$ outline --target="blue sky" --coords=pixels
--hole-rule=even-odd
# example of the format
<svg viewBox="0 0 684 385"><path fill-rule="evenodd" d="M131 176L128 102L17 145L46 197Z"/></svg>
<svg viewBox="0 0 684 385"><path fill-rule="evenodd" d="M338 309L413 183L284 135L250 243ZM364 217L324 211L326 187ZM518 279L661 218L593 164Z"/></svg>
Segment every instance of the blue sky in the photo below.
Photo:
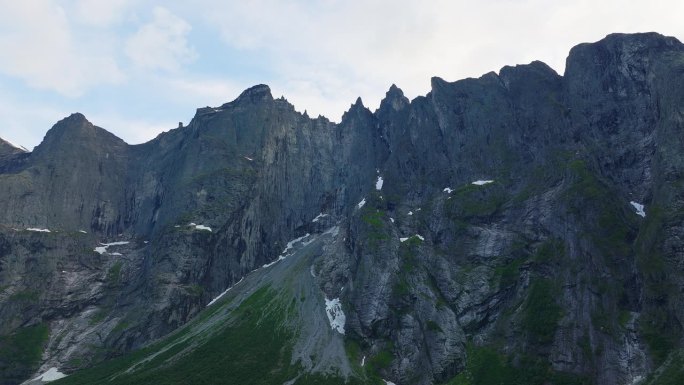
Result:
<svg viewBox="0 0 684 385"><path fill-rule="evenodd" d="M428 92L432 75L451 81L499 70L503 66L542 60L562 74L568 50L578 43L599 40L608 33L655 31L684 40L684 1L616 1L496 0L470 1L454 0L276 1L272 0L236 1L198 0L194 1L76 0L0 0L0 119L0 137L32 149L56 121L73 112L83 112L92 123L105 128L132 144L143 142L192 118L196 107L216 106L232 100L244 89L259 82L269 84L275 97L284 96L300 111L307 110L310 116L321 114L336 122L359 95L367 106L374 110L390 85L396 83L410 99Z"/></svg>

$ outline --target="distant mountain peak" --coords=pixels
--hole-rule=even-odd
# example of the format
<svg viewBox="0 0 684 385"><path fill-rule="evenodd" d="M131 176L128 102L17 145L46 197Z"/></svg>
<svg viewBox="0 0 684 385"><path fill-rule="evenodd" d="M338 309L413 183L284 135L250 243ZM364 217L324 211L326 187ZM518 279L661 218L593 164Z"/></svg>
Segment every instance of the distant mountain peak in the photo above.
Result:
<svg viewBox="0 0 684 385"><path fill-rule="evenodd" d="M402 90L393 83L386 93L385 98L382 99L379 110L381 111L385 111L390 108L397 111L409 105L410 104L409 100L405 96Z"/></svg>
<svg viewBox="0 0 684 385"><path fill-rule="evenodd" d="M272 101L273 99L270 87L264 84L259 84L249 88L242 92L235 102L248 101L252 102L267 101Z"/></svg>

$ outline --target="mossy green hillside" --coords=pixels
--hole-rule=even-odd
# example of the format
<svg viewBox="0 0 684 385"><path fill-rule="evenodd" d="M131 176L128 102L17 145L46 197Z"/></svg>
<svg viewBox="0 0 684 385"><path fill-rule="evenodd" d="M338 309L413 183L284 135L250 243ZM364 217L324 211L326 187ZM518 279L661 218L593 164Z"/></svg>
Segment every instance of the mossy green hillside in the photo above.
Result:
<svg viewBox="0 0 684 385"><path fill-rule="evenodd" d="M587 385L592 384L587 379L572 374L553 371L549 364L539 359L526 356L520 357L517 364L513 364L512 357L505 356L492 347L469 345L467 349L467 357L466 368L444 385Z"/></svg>
<svg viewBox="0 0 684 385"><path fill-rule="evenodd" d="M211 308L206 310L212 312L211 317L202 317L166 339L141 350L76 373L55 383L61 385L104 383L115 385L136 384L238 384L280 385L296 378L295 384L345 384L344 379L331 375L303 374L303 368L298 364L291 364L292 352L296 331L286 322L295 315L296 304L284 300L281 294L270 288L262 288L255 292L231 312L228 319L220 320L221 312ZM202 327L201 323L212 323L212 328L217 328L209 335L193 334L194 327ZM350 379L349 384L360 384L362 380Z"/></svg>
<svg viewBox="0 0 684 385"><path fill-rule="evenodd" d="M19 329L13 333L8 335L0 336L0 383L12 383L19 382L36 369L40 362L41 356L49 335L49 330L46 324L39 324L34 326L24 327Z"/></svg>

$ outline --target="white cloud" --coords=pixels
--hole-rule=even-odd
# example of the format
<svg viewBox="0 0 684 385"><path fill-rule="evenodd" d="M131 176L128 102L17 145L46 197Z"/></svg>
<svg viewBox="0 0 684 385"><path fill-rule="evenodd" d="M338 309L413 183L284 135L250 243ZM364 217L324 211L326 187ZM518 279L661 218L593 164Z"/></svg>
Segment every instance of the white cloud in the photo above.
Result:
<svg viewBox="0 0 684 385"><path fill-rule="evenodd" d="M571 47L581 42L598 40L612 32L658 31L680 37L684 36L684 26L679 15L684 14L684 3L676 1L607 1L495 0L474 3L466 0L434 0L429 2L413 0L371 0L360 2L329 0L324 2L264 0L227 3L205 0L199 8L207 21L221 32L221 36L228 45L247 52L267 53L288 98L309 87L316 95L310 105L297 105L299 109L321 107L325 116L338 117L354 98L347 99L349 93L361 95L367 106L376 107L390 84L395 83L411 98L429 92L430 76L439 76L451 81L499 70L503 66L542 60L562 73L566 56ZM342 88L333 88L338 82L329 79L340 79ZM302 82L312 86L302 87Z"/></svg>
<svg viewBox="0 0 684 385"><path fill-rule="evenodd" d="M596 41L613 32L654 31L684 39L684 2L671 0L597 1L583 0L491 0L476 2L461 0L387 0L343 1L265 0L239 1L199 0L195 2L142 0L0 0L0 49L4 54L0 66L0 82L7 78L18 79L35 89L10 88L15 82L2 83L0 113L10 125L0 128L0 134L24 145L36 144L50 125L73 110L85 111L88 118L135 144L190 118L196 107L221 104L231 100L252 83L269 83L275 97L283 95L301 111L307 110L310 116L322 114L337 122L359 95L367 106L374 110L390 85L395 82L411 98L429 92L431 75L451 81L499 70L503 66L542 60L562 73L569 49L578 43ZM21 100L36 100L34 107L12 101L12 92L22 92ZM52 91L72 97L56 101ZM30 110L41 111L33 117Z"/></svg>
<svg viewBox="0 0 684 385"><path fill-rule="evenodd" d="M188 45L187 36L191 29L190 24L163 7L155 7L153 11L153 17L151 21L140 28L126 43L125 52L135 65L144 69L172 71L178 71L183 64L191 62L196 59L197 55L193 48Z"/></svg>
<svg viewBox="0 0 684 385"><path fill-rule="evenodd" d="M88 39L80 39L72 34L65 10L52 0L11 1L0 0L2 34L0 34L0 52L4 53L0 66L0 72L22 80L32 87L51 90L70 97L81 95L90 87L103 84L113 84L121 82L124 77L113 58L101 49L95 48Z"/></svg>
<svg viewBox="0 0 684 385"><path fill-rule="evenodd" d="M30 150L40 142L49 128L60 119L68 115L58 109L48 105L32 105L16 101L13 96L4 91L5 87L0 88L0 116L2 116L3 123L0 127L0 137L18 145L23 146Z"/></svg>
<svg viewBox="0 0 684 385"><path fill-rule="evenodd" d="M122 21L126 12L131 6L132 0L109 0L105 1L99 0L78 0L75 4L75 13L79 22L90 25L103 28L108 27Z"/></svg>

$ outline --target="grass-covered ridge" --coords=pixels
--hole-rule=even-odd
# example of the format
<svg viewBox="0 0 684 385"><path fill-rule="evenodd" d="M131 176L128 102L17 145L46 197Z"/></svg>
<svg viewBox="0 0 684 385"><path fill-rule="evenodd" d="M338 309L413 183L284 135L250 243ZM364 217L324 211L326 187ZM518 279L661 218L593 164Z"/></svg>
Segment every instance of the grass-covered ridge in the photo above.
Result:
<svg viewBox="0 0 684 385"><path fill-rule="evenodd" d="M295 384L343 384L345 379L317 374L304 374L302 368L298 363L292 364L292 350L296 331L288 326L287 320L294 316L296 305L272 288L264 287L255 292L229 313L229 317L222 319L221 310L210 308L204 311L212 314L201 318L161 341L141 350L74 374L54 384L67 385L106 383L114 385L135 384L238 384L280 385L296 378ZM197 334L193 331L208 326L210 332Z"/></svg>

